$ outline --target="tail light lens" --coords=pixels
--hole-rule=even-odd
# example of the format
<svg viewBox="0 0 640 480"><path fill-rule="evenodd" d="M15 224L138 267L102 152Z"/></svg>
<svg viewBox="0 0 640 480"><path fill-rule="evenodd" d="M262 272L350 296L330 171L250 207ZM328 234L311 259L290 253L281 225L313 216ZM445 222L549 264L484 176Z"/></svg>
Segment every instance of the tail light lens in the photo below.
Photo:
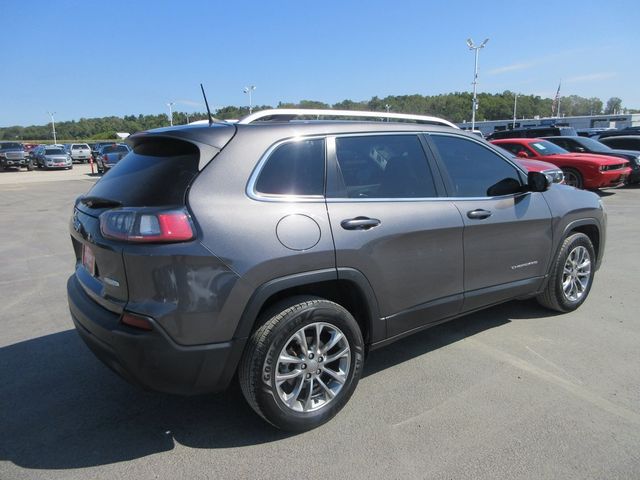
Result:
<svg viewBox="0 0 640 480"><path fill-rule="evenodd" d="M188 241L195 237L195 229L188 213L185 209L174 209L166 210L135 208L123 208L108 211L100 214L100 227L102 235L106 238L135 243L164 243Z"/></svg>
<svg viewBox="0 0 640 480"><path fill-rule="evenodd" d="M108 155L106 154L104 155L103 156L103 161L106 162L108 161Z"/></svg>

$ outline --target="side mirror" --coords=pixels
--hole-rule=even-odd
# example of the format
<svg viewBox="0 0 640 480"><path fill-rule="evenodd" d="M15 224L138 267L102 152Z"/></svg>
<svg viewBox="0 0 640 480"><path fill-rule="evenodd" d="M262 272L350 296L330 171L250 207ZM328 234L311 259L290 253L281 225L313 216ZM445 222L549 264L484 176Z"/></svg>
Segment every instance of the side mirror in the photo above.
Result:
<svg viewBox="0 0 640 480"><path fill-rule="evenodd" d="M551 179L544 174L540 172L528 172L527 185L529 191L534 192L543 192L549 189L551 183Z"/></svg>
<svg viewBox="0 0 640 480"><path fill-rule="evenodd" d="M529 157L528 153L524 151L521 151L517 153L517 157L520 158L527 158Z"/></svg>

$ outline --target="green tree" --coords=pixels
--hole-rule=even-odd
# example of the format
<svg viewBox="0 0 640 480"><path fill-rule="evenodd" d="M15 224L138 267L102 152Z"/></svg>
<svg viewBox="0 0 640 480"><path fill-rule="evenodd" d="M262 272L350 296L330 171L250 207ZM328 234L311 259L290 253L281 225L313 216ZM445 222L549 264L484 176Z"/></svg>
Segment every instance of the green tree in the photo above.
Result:
<svg viewBox="0 0 640 480"><path fill-rule="evenodd" d="M615 114L621 111L622 109L622 101L620 98L616 97L612 97L606 102L605 114Z"/></svg>

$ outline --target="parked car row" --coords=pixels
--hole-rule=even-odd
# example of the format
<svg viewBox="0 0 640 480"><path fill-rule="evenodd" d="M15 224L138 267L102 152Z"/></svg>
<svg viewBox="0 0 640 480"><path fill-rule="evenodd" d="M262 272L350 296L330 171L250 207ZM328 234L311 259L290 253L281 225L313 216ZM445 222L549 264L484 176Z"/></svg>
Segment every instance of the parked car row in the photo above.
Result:
<svg viewBox="0 0 640 480"><path fill-rule="evenodd" d="M579 188L593 189L618 186L624 183L631 184L640 183L640 135L631 133L640 133L640 127L631 127L619 130L611 129L589 129L599 130L598 135L590 136L579 135L573 128L561 126L535 126L494 132L487 137L491 142L509 151L519 158L542 159L553 164L562 169L566 183Z"/></svg>
<svg viewBox="0 0 640 480"><path fill-rule="evenodd" d="M98 173L105 173L122 159L130 150L126 144L110 142L102 142L90 145L85 143L63 144L44 144L40 145L30 144L23 144L19 142L0 142L0 169L13 168L25 168L30 171L35 168L48 169L72 169L74 162L84 163L93 159L97 165Z"/></svg>

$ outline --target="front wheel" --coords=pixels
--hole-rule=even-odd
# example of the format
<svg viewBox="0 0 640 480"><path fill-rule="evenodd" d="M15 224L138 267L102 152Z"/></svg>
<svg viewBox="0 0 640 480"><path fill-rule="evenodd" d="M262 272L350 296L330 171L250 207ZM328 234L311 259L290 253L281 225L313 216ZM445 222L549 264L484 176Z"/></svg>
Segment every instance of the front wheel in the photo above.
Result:
<svg viewBox="0 0 640 480"><path fill-rule="evenodd" d="M552 272L545 289L537 298L538 302L545 307L562 312L567 312L575 310L586 300L591 288L595 271L596 256L592 243L588 236L582 233L576 233L567 237L563 243L554 264Z"/></svg>
<svg viewBox="0 0 640 480"><path fill-rule="evenodd" d="M575 169L571 168L563 168L564 177L564 181L566 185L572 186L579 189L582 189L584 185L583 178L579 171Z"/></svg>
<svg viewBox="0 0 640 480"><path fill-rule="evenodd" d="M362 371L364 354L364 343L358 323L348 311L334 302L314 297L297 297L272 309L261 319L266 321L250 336L239 370L239 379L244 396L252 408L269 423L281 429L298 432L306 431L317 427L333 418L346 404L356 387Z"/></svg>

